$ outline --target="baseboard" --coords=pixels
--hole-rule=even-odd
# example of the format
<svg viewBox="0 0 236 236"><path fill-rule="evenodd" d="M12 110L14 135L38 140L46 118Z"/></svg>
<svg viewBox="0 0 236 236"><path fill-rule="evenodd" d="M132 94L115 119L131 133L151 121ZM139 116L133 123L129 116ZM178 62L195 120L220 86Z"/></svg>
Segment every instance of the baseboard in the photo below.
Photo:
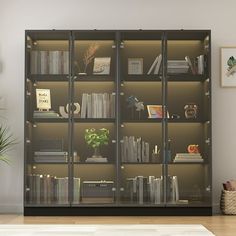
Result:
<svg viewBox="0 0 236 236"><path fill-rule="evenodd" d="M23 206L21 204L17 205L12 205L12 204L10 205L0 205L0 213L3 214L23 214Z"/></svg>

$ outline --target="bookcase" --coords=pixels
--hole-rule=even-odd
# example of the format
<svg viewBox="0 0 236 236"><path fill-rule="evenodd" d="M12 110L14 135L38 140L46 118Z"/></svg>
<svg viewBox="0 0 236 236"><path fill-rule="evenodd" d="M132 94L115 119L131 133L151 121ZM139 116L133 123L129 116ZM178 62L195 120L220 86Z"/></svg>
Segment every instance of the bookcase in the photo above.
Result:
<svg viewBox="0 0 236 236"><path fill-rule="evenodd" d="M24 194L24 215L212 215L212 168L211 119L211 30L25 30L25 117L24 121L25 133Z"/></svg>

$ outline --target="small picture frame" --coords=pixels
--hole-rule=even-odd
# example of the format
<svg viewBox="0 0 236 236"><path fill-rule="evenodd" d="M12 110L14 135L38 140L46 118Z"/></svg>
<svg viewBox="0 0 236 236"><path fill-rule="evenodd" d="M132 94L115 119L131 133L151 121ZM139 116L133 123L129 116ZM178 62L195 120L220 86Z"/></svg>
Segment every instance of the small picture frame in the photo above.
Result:
<svg viewBox="0 0 236 236"><path fill-rule="evenodd" d="M50 89L36 89L36 105L38 110L47 110L51 109L51 98Z"/></svg>
<svg viewBox="0 0 236 236"><path fill-rule="evenodd" d="M98 75L109 75L110 73L110 69L111 57L97 57L93 59L95 60L94 61L93 74Z"/></svg>
<svg viewBox="0 0 236 236"><path fill-rule="evenodd" d="M234 47L221 47L221 86L224 87L236 87L236 46Z"/></svg>
<svg viewBox="0 0 236 236"><path fill-rule="evenodd" d="M163 118L163 112L162 105L147 105L148 114L148 118ZM169 118L169 114L167 110L167 118Z"/></svg>
<svg viewBox="0 0 236 236"><path fill-rule="evenodd" d="M131 75L139 75L143 74L143 58L128 58L128 74Z"/></svg>

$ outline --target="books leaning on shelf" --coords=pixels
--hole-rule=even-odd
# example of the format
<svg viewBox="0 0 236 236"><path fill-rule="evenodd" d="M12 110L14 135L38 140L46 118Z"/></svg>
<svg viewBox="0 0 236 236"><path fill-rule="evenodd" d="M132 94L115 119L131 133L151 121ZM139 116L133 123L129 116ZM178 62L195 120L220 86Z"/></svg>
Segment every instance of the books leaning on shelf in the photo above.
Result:
<svg viewBox="0 0 236 236"><path fill-rule="evenodd" d="M59 118L60 116L59 114L52 110L50 111L34 111L33 114L33 118Z"/></svg>
<svg viewBox="0 0 236 236"><path fill-rule="evenodd" d="M68 74L69 72L69 51L44 51L32 50L30 56L30 60L31 74Z"/></svg>
<svg viewBox="0 0 236 236"><path fill-rule="evenodd" d="M185 59L189 66L191 70L192 74L196 74L203 75L205 72L205 67L207 67L207 57L204 55L201 55L197 56L197 57L193 59L193 63L192 63L190 58L188 57L190 56L186 56Z"/></svg>
<svg viewBox="0 0 236 236"><path fill-rule="evenodd" d="M122 162L127 163L132 162L136 163L137 162L144 162L148 163L149 161L149 143L144 141L141 137L136 138L133 136L124 136L122 141L121 144L121 158Z"/></svg>
<svg viewBox="0 0 236 236"><path fill-rule="evenodd" d="M90 94L86 93L82 93L82 97L81 118L114 118L115 116L115 93L107 94L109 93L94 93Z"/></svg>
<svg viewBox="0 0 236 236"><path fill-rule="evenodd" d="M155 59L150 68L148 72L147 73L148 75L152 73L152 70L154 74L158 74L160 69L162 58L162 54L159 54Z"/></svg>
<svg viewBox="0 0 236 236"><path fill-rule="evenodd" d="M177 153L173 162L176 163L187 162L200 163L204 161L200 153Z"/></svg>
<svg viewBox="0 0 236 236"><path fill-rule="evenodd" d="M68 177L60 178L53 176L49 175L31 174L27 176L27 191L26 195L27 201L30 204L68 204ZM74 178L74 202L80 202L80 179L78 178Z"/></svg>
<svg viewBox="0 0 236 236"><path fill-rule="evenodd" d="M167 181L168 179L167 187L168 185L167 191L168 201L172 203L178 203L179 201L179 193L178 180L177 176L168 176L168 177Z"/></svg>

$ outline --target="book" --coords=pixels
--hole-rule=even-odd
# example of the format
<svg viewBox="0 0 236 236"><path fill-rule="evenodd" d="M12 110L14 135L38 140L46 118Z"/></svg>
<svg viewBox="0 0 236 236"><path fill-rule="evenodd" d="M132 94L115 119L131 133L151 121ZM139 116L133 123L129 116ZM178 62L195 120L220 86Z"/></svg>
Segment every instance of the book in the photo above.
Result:
<svg viewBox="0 0 236 236"><path fill-rule="evenodd" d="M158 58L158 61L154 70L154 74L158 74L159 72L162 60L162 54L160 54Z"/></svg>
<svg viewBox="0 0 236 236"><path fill-rule="evenodd" d="M189 56L185 56L185 60L186 60L188 64L190 69L191 69L191 73L194 74L196 74L196 72L192 64L191 60Z"/></svg>
<svg viewBox="0 0 236 236"><path fill-rule="evenodd" d="M147 73L147 75L151 74L152 71L156 65L158 61L159 57L159 55L157 55L152 64L150 68Z"/></svg>

